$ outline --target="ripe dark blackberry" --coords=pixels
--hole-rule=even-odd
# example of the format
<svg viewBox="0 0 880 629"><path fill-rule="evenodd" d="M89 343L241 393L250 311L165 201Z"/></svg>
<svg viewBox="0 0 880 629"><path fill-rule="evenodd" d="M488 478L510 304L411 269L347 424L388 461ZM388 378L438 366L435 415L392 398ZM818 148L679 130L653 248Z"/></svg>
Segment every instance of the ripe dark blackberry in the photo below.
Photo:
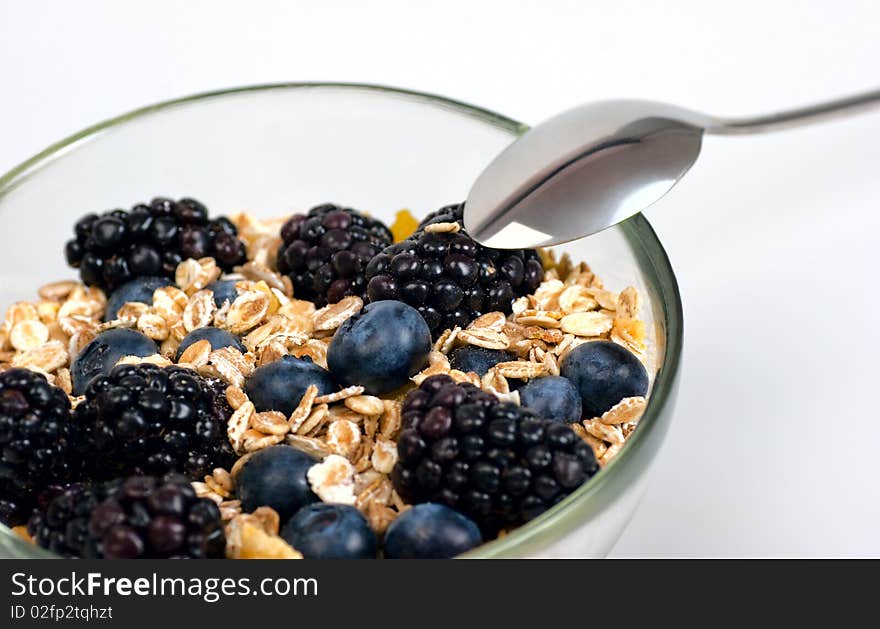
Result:
<svg viewBox="0 0 880 629"><path fill-rule="evenodd" d="M163 477L134 476L104 484L71 488L54 499L45 511L34 515L29 524L29 530L39 545L64 556L73 557L119 559L148 558L223 558L225 550L225 538L219 509L211 500L197 497L189 481L177 474Z"/></svg>
<svg viewBox="0 0 880 629"><path fill-rule="evenodd" d="M365 267L372 258L393 242L391 231L382 222L364 215L356 210L325 203L311 209L307 215L294 214L281 229L282 243L277 256L278 270L291 278L297 298L313 301L320 307L337 302L349 295L364 296L366 290Z"/></svg>
<svg viewBox="0 0 880 629"><path fill-rule="evenodd" d="M422 230L428 225L443 222L457 222L463 226L463 215L464 203L459 203L445 206L426 215L419 224L417 230Z"/></svg>
<svg viewBox="0 0 880 629"><path fill-rule="evenodd" d="M95 480L101 480L133 474L161 475L171 472L180 472L193 479L203 476L216 467L226 467L234 462L234 455L226 435L226 423L232 412L225 396L225 387L219 382L205 379L190 370L175 366L163 368L147 364L115 366L109 375L96 377L87 387L84 400L75 408L74 417L80 439L79 446L88 458L84 477Z"/></svg>
<svg viewBox="0 0 880 629"><path fill-rule="evenodd" d="M403 429L397 443L399 459L391 475L394 486L403 498L411 503L440 502L474 519L487 534L531 520L575 490L599 470L592 449L566 424L539 418L515 404L502 402L468 383L456 384L449 376L439 375L426 379L419 388L408 395L403 406Z"/></svg>
<svg viewBox="0 0 880 629"><path fill-rule="evenodd" d="M129 211L118 209L101 214L86 214L74 225L75 237L66 243L65 252L68 264L79 269L82 282L110 291L130 280L144 276L173 276L177 266L183 259L192 258L213 257L221 268L228 271L246 260L245 244L237 237L237 228L225 216L209 220L207 208L195 199L185 198L176 201L165 198L155 198L148 205L138 204Z"/></svg>
<svg viewBox="0 0 880 629"><path fill-rule="evenodd" d="M25 369L11 369L0 373L0 521L10 525L16 525L26 521L40 494L54 484L65 483L71 479L78 456L71 456L72 429L69 398L61 389L49 384L44 376Z"/></svg>
<svg viewBox="0 0 880 629"><path fill-rule="evenodd" d="M425 319L435 339L446 329L466 325L485 312L499 311L510 314L512 302L516 297L532 293L543 279L543 266L535 250L496 250L479 245L463 230L458 232L430 233L423 227L438 222L461 222L462 205L444 208L430 215L410 238L386 248L368 264L366 274L369 281L367 294L370 301L396 299L415 307Z"/></svg>
<svg viewBox="0 0 880 629"><path fill-rule="evenodd" d="M68 487L49 500L46 505L36 510L27 523L28 532L39 546L64 557L75 557L94 556L94 552L86 549L89 520L93 511L108 495L115 485L110 483L78 483Z"/></svg>

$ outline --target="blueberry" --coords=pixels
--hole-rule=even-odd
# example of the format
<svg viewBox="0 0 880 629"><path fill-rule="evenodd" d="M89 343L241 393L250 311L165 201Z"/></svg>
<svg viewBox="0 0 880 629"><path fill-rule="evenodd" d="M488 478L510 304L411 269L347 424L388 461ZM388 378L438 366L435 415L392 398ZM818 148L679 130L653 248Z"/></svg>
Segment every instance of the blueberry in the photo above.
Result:
<svg viewBox="0 0 880 629"><path fill-rule="evenodd" d="M316 503L301 508L287 523L281 531L281 536L307 559L366 559L375 558L377 553L377 538L364 517L356 508L347 505Z"/></svg>
<svg viewBox="0 0 880 629"><path fill-rule="evenodd" d="M584 417L598 417L625 398L646 395L648 388L648 374L641 362L630 352L616 343L605 341L596 341L580 345L570 352L562 364L561 375L569 379L579 390L582 401Z"/></svg>
<svg viewBox="0 0 880 629"><path fill-rule="evenodd" d="M516 356L512 353L501 350L488 349L475 346L466 345L457 349L450 353L450 364L452 368L465 372L474 372L481 376L485 375L488 370L498 364L496 363L516 360Z"/></svg>
<svg viewBox="0 0 880 629"><path fill-rule="evenodd" d="M243 511L250 512L261 506L268 506L278 512L282 523L287 521L290 517L304 506L321 501L312 491L306 476L308 469L318 461L305 453L290 446L278 445L258 450L242 467L236 478L236 487Z"/></svg>
<svg viewBox="0 0 880 629"><path fill-rule="evenodd" d="M318 395L325 395L338 391L338 386L328 371L313 363L309 357L299 359L292 356L284 356L279 360L262 366L255 370L246 382L245 390L258 411L277 410L289 416L296 408L309 385L313 384L318 387Z"/></svg>
<svg viewBox="0 0 880 629"><path fill-rule="evenodd" d="M579 391L568 379L560 376L548 376L531 381L519 390L521 405L529 409L542 418L568 423L574 423L580 421L582 417L582 403Z"/></svg>
<svg viewBox="0 0 880 629"><path fill-rule="evenodd" d="M473 521L444 505L433 503L424 503L416 505L399 516L389 527L385 535L384 554L386 558L397 559L404 558L451 558L475 547L482 543L482 538L478 527Z"/></svg>
<svg viewBox="0 0 880 629"><path fill-rule="evenodd" d="M214 327L203 327L194 330L184 337L179 346L176 358L178 362L183 352L194 343L201 340L206 340L210 343L212 351L226 347L232 347L244 353L246 349L239 338L226 330Z"/></svg>
<svg viewBox="0 0 880 629"><path fill-rule="evenodd" d="M206 289L212 291L215 304L218 308L222 308L224 303L228 300L230 304L238 297L238 292L235 286L238 280L218 280L207 285Z"/></svg>
<svg viewBox="0 0 880 629"><path fill-rule="evenodd" d="M431 347L431 336L429 328L417 310L401 302L395 301L377 301L369 304L359 313L346 320L335 334L328 349L327 360L329 369L337 379L349 385L363 385L367 394L384 394L399 388L408 382L410 377L425 366Z"/></svg>
<svg viewBox="0 0 880 629"><path fill-rule="evenodd" d="M173 283L170 279L153 276L146 276L137 278L123 284L113 292L108 300L105 312L104 320L109 321L115 319L119 310L126 302L138 302L152 305L152 297L155 290Z"/></svg>
<svg viewBox="0 0 880 629"><path fill-rule="evenodd" d="M107 375L120 358L128 355L143 357L158 353L158 349L154 341L143 334L134 330L125 328L118 328L103 332L97 336L82 349L73 361L71 366L72 392L75 396L83 395L87 386L92 379L100 375Z"/></svg>

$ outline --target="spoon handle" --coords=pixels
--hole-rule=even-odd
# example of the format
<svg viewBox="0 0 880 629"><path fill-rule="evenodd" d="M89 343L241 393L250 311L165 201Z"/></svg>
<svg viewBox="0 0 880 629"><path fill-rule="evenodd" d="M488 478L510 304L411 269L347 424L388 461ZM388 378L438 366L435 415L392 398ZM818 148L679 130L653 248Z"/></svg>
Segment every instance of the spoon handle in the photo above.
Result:
<svg viewBox="0 0 880 629"><path fill-rule="evenodd" d="M750 134L770 132L811 124L866 111L872 108L880 106L880 88L845 97L795 109L746 118L720 119L706 126L705 131L712 134L725 135Z"/></svg>

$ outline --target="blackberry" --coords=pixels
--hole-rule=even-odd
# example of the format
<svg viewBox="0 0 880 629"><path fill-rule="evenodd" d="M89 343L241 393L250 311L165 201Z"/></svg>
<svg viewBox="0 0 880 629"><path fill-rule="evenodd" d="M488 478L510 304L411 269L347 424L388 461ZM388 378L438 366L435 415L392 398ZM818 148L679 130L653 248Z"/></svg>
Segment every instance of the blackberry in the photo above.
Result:
<svg viewBox="0 0 880 629"><path fill-rule="evenodd" d="M195 199L185 198L176 201L166 198L155 198L148 204L137 204L129 212L118 208L100 215L92 213L81 217L74 227L75 237L66 243L65 252L68 264L78 269L83 282L109 291L137 277L150 276L172 277L178 264L188 258L213 257L221 268L228 271L246 260L245 244L237 237L237 228L224 216L209 221L207 208Z"/></svg>
<svg viewBox="0 0 880 629"><path fill-rule="evenodd" d="M506 403L468 383L457 384L445 374L427 378L418 389L408 395L403 406L403 429L398 440L398 459L391 476L395 489L409 503L436 502L442 503L472 518L486 534L531 520L564 498L597 472L598 465L592 450L568 425L538 417L513 403Z"/></svg>
<svg viewBox="0 0 880 629"><path fill-rule="evenodd" d="M392 233L386 225L355 210L331 204L325 204L312 208L306 215L294 214L281 229L282 244L277 255L278 270L291 278L297 298L315 302L318 307L337 302L349 295L364 296L366 290L365 267L372 258L393 242Z"/></svg>
<svg viewBox="0 0 880 629"><path fill-rule="evenodd" d="M443 222L457 222L464 227L463 216L464 203L459 203L445 206L425 216L418 225L417 230L422 230L428 225Z"/></svg>
<svg viewBox="0 0 880 629"><path fill-rule="evenodd" d="M462 205L444 208L430 215L409 239L386 248L369 263L366 270L368 285L367 296L370 301L393 299L405 302L418 310L427 323L435 339L445 330L458 326L465 326L485 312L498 311L510 314L512 302L516 297L532 293L543 279L543 266L535 250L501 250L488 248L478 244L463 230L456 232L432 233L425 230L425 226L439 222L461 222Z"/></svg>
<svg viewBox="0 0 880 629"><path fill-rule="evenodd" d="M71 456L71 416L68 396L60 388L50 385L43 375L24 369L11 369L0 373L0 520L8 525L16 525L26 521L40 494L55 484L68 482L74 474L76 457Z"/></svg>
<svg viewBox="0 0 880 629"><path fill-rule="evenodd" d="M90 382L85 392L85 399L75 408L74 417L82 451L88 453L84 477L93 480L103 480L132 474L161 475L171 472L181 472L190 478L198 478L210 472L213 468L230 466L236 459L226 436L226 422L233 412L225 398L225 386L218 381L205 379L190 370L175 366L163 368L148 364L115 366L108 376L98 376Z"/></svg>
<svg viewBox="0 0 880 629"><path fill-rule="evenodd" d="M68 487L55 496L42 508L35 511L27 523L28 532L39 546L64 557L75 557L94 556L95 552L86 548L89 520L93 511L105 499L114 487L112 483L102 483L88 484L78 483Z"/></svg>
<svg viewBox="0 0 880 629"><path fill-rule="evenodd" d="M148 558L223 558L225 550L225 538L219 509L211 500L197 497L189 481L178 475L171 474L161 478L146 476L133 476L103 484L71 488L54 499L45 511L34 515L29 523L29 530L39 545L64 556L73 557L119 559Z"/></svg>

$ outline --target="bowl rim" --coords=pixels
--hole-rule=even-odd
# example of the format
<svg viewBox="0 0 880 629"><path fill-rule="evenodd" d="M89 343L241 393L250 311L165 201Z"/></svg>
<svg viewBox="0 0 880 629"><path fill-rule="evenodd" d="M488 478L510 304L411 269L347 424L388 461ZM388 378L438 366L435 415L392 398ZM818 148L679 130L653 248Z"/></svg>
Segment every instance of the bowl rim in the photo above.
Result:
<svg viewBox="0 0 880 629"><path fill-rule="evenodd" d="M683 344L683 312L677 281L667 254L650 224L642 214L637 214L619 225L622 232L658 294L663 317L661 324L666 335L660 364L646 409L638 427L619 454L592 479L541 516L515 529L505 537L488 542L461 556L465 558L513 557L532 550L540 550L547 541L575 529L604 508L594 497L635 458L635 453L643 448L650 434L659 429L659 418L675 388ZM111 128L174 107L237 94L286 90L335 89L381 93L442 108L486 123L516 136L528 130L528 125L488 109L437 94L371 83L343 82L283 82L252 85L207 91L163 101L135 109L92 125L48 146L0 176L0 198L27 180L29 176L73 148ZM55 556L28 543L0 523L0 534L20 552L32 556Z"/></svg>

